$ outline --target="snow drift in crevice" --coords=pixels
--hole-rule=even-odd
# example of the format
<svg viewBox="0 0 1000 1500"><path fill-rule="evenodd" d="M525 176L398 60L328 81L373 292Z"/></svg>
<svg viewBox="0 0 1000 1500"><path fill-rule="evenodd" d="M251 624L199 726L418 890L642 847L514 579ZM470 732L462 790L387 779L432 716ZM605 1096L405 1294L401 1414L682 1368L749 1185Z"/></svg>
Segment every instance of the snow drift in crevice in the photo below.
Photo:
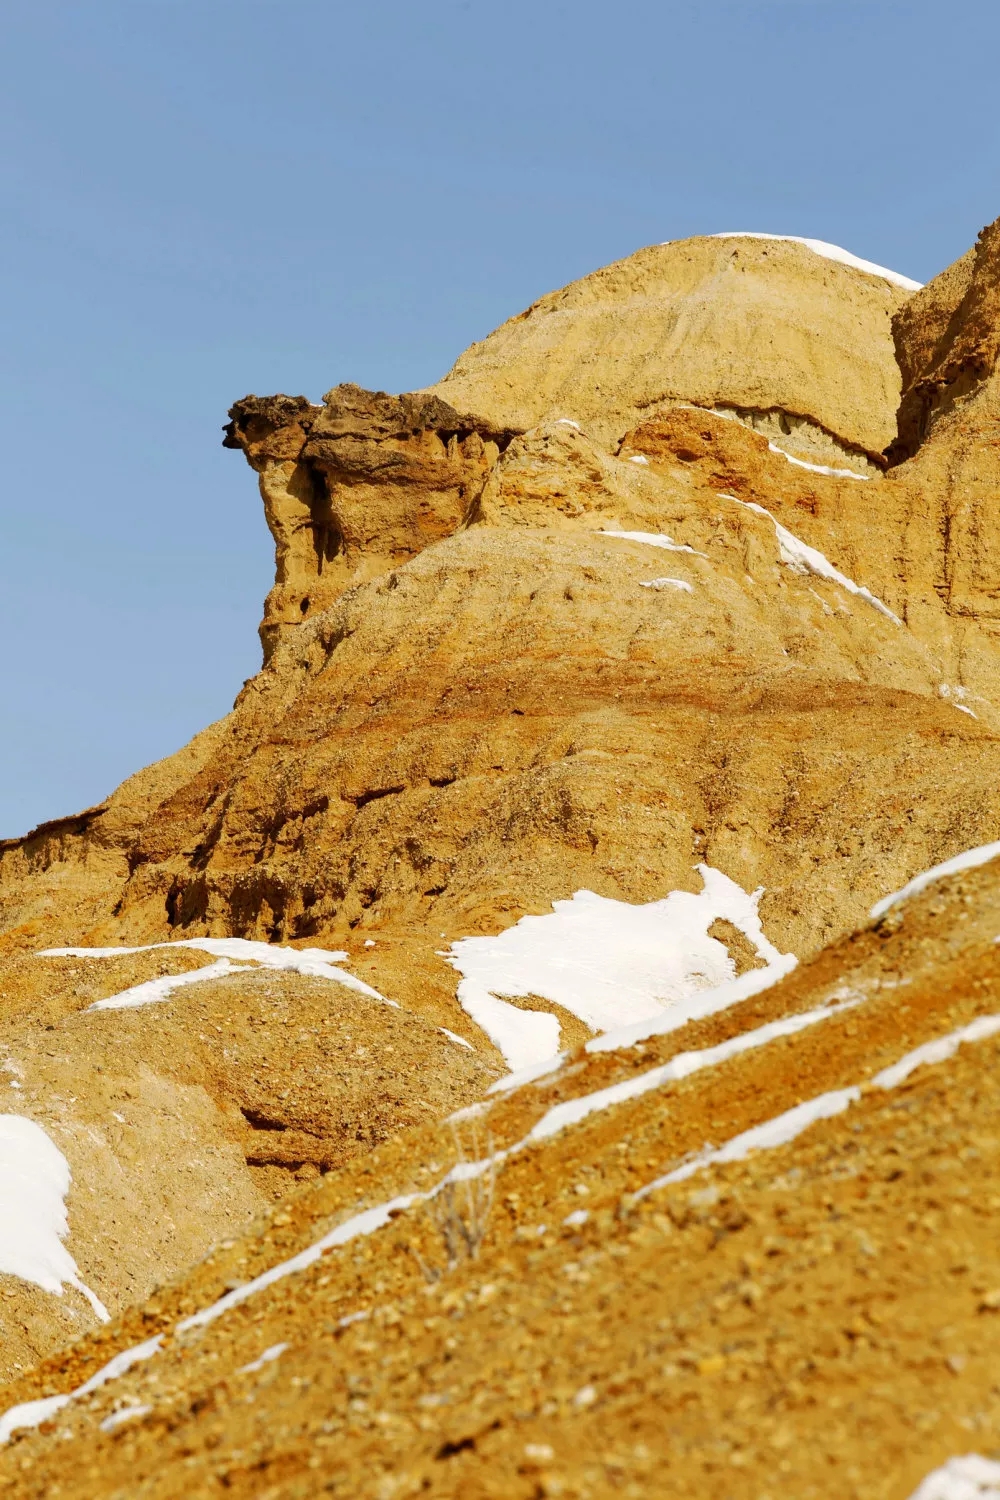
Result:
<svg viewBox="0 0 1000 1500"><path fill-rule="evenodd" d="M529 1067L557 1054L561 1029L555 1015L517 1008L502 997L540 997L561 1006L597 1032L626 1027L666 1030L708 1010L743 997L736 987L746 982L747 994L765 987L794 967L795 957L779 953L764 935L757 910L762 888L750 895L720 871L701 864L702 892L675 891L659 901L637 906L581 890L570 899L554 902L552 914L526 917L497 937L470 937L453 942L446 958L462 975L457 998L470 1017L486 1031L513 1070ZM746 936L766 966L736 979L735 964L724 944L707 933L716 920L728 920Z"/></svg>
<svg viewBox="0 0 1000 1500"><path fill-rule="evenodd" d="M109 1314L95 1294L81 1281L75 1261L62 1242L69 1230L65 1201L70 1185L70 1169L65 1157L41 1127L27 1117L0 1114L0 1271L37 1285L50 1294L61 1295L64 1283L72 1286L82 1294L102 1321L108 1321Z"/></svg>
<svg viewBox="0 0 1000 1500"><path fill-rule="evenodd" d="M846 265L866 273L880 277L906 290L920 291L923 284L894 271L859 257L848 251L831 243L816 239L792 235L770 234L746 231L733 231L713 234L711 238L743 238L775 240L802 244L821 257Z"/></svg>
<svg viewBox="0 0 1000 1500"><path fill-rule="evenodd" d="M821 552L803 542L779 523L770 511L755 502L743 501L729 493L720 493L719 497L729 500L770 520L774 527L778 542L781 561L796 573L812 575L834 583L853 595L862 599L899 626L903 623L878 597L837 570Z"/></svg>
<svg viewBox="0 0 1000 1500"><path fill-rule="evenodd" d="M71 947L42 950L40 957L106 958L172 948L187 948L205 952L216 957L217 961L200 969L145 982L90 1006L89 1010L132 1008L167 1000L176 989L194 983L213 980L241 970L230 960L274 970L293 971L301 975L325 978L398 1008L397 1002L388 1000L372 987L336 966L348 958L347 951L310 948L301 950L240 938L198 938L131 947L111 947L103 948Z"/></svg>

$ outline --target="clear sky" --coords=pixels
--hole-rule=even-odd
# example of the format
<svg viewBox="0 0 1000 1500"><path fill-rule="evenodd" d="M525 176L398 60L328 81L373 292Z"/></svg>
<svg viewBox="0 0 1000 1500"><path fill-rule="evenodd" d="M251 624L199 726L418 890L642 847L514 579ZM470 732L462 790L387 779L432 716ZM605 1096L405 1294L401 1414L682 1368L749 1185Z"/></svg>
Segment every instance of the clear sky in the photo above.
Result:
<svg viewBox="0 0 1000 1500"><path fill-rule="evenodd" d="M228 405L246 392L318 395L342 379L396 392L439 378L465 346L544 292L649 243L730 228L818 236L924 281L962 253L1000 209L1000 117L995 106L1000 10L994 0L867 0L575 0L351 0L5 0L0 13L0 308L0 638L3 644L0 837L98 801L129 773L176 748L226 709L259 660L256 627L274 563L253 474L219 443Z"/></svg>

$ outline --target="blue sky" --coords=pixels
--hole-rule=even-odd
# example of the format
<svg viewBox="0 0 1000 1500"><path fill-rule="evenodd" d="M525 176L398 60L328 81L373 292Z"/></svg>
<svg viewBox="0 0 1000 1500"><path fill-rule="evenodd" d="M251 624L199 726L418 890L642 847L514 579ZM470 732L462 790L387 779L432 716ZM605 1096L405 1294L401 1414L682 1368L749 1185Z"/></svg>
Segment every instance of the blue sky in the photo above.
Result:
<svg viewBox="0 0 1000 1500"><path fill-rule="evenodd" d="M228 405L247 392L320 394L341 379L388 390L414 389L439 377L464 347L542 293L651 242L731 228L819 236L923 281L961 254L1000 209L1000 124L995 107L1000 10L995 4L761 0L692 3L399 0L101 0L95 5L6 0L0 16L0 330L0 638L4 642L0 784L0 837L99 800L130 772L175 749L222 712L260 661L256 630L273 554L250 469L219 443Z"/></svg>

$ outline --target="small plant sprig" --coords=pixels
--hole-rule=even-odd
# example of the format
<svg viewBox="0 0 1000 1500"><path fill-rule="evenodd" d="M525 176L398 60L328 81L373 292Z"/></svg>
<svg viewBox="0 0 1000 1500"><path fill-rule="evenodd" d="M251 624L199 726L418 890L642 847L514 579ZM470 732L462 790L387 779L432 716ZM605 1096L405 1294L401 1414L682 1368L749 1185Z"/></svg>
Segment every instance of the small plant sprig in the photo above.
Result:
<svg viewBox="0 0 1000 1500"><path fill-rule="evenodd" d="M424 1202L426 1211L443 1241L446 1258L445 1266L428 1266L415 1247L411 1249L428 1284L435 1284L448 1272L452 1271L465 1259L476 1260L486 1235L495 1199L496 1165L492 1135L486 1134L484 1156L478 1125L473 1123L471 1131L471 1158L467 1153L457 1126L452 1125L456 1164L438 1191ZM460 1170L482 1162L487 1163L481 1172L465 1174Z"/></svg>

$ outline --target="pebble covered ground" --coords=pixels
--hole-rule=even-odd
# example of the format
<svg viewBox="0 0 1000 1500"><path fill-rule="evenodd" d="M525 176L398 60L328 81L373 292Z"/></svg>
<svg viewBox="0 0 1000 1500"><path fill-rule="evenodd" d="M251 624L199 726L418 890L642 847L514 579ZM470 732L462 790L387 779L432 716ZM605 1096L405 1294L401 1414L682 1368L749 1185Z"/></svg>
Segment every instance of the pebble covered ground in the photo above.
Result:
<svg viewBox="0 0 1000 1500"><path fill-rule="evenodd" d="M219 1246L189 1274L5 1392L6 1404L75 1388L119 1350L161 1333L162 1349L128 1373L13 1438L0 1455L0 1472L12 1496L334 1495L589 1496L853 1496L905 1500L925 1474L958 1452L1000 1453L1000 1101L993 1083L1000 1041L975 1041L888 1090L867 1081L906 1052L1000 1009L1000 877L988 866L942 883L744 1005L626 1050L575 1054L556 1077L517 1089L474 1118L409 1130L286 1198L248 1237ZM513 1145L551 1108L782 1016L852 999L857 1003L801 1031L614 1107L514 1154L451 1205L458 1226L484 1221L478 1255L447 1264L448 1213L417 1203L239 1303L206 1325L177 1333L176 1324L316 1241L357 1212L401 1193L427 1192L455 1161ZM702 1171L636 1200L637 1191L710 1141L716 1145L818 1093L863 1084L860 1100L782 1147Z"/></svg>

